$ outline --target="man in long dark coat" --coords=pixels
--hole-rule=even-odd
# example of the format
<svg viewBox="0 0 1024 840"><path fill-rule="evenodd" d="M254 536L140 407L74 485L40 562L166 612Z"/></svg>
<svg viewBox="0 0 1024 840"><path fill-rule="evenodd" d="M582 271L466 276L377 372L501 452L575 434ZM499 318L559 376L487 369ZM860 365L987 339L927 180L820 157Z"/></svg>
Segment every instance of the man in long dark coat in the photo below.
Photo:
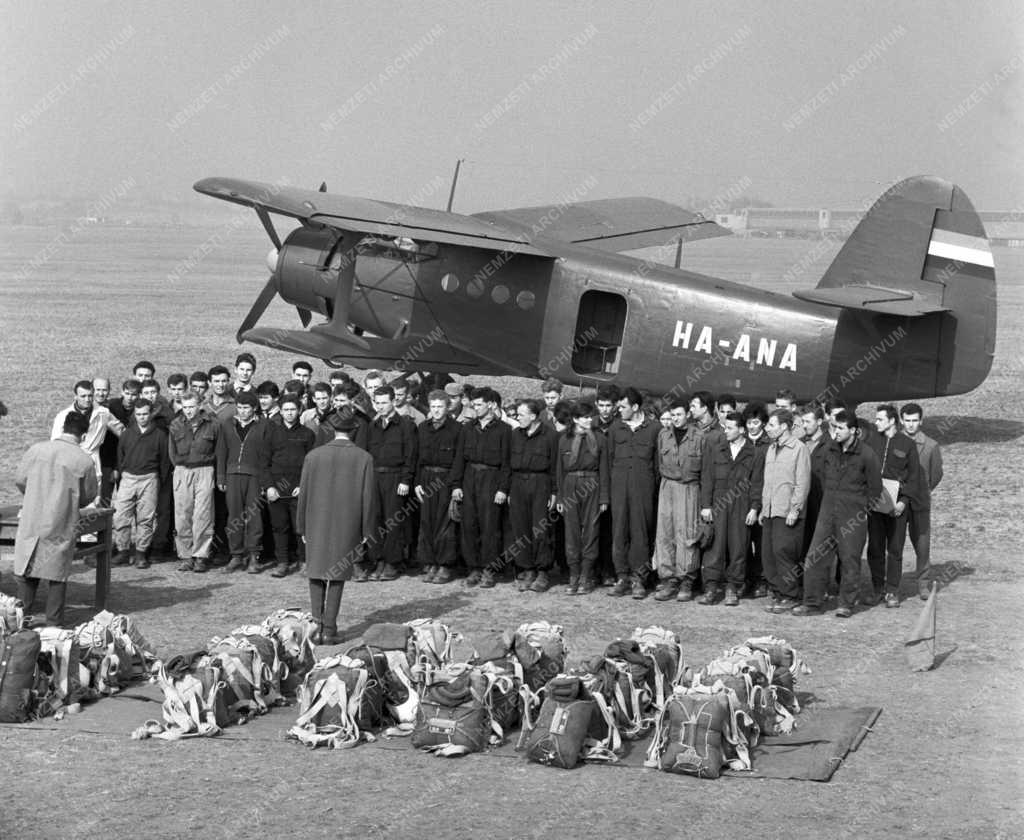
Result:
<svg viewBox="0 0 1024 840"><path fill-rule="evenodd" d="M347 407L331 415L328 421L335 430L335 440L309 452L303 463L297 507L296 529L305 543L306 571L309 580L312 614L319 627L313 642L333 645L337 640L337 620L345 580L351 580L356 563L361 562L367 539L372 536L375 517L375 483L372 457L349 439L359 426Z"/></svg>

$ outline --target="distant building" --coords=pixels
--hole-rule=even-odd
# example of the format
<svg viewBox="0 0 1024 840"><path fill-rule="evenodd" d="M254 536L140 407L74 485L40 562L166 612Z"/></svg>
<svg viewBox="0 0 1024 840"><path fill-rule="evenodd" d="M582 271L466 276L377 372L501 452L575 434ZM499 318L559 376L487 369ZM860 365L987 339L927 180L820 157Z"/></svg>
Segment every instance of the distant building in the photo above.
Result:
<svg viewBox="0 0 1024 840"><path fill-rule="evenodd" d="M742 236L767 236L784 238L823 237L846 239L866 215L865 209L851 209L750 207L736 212L715 215L715 222ZM1024 210L978 212L991 244L1012 247L1024 247Z"/></svg>
<svg viewBox="0 0 1024 840"><path fill-rule="evenodd" d="M1024 211L1018 209L1014 211L990 211L978 213L985 228L985 232L991 244L1002 245L1015 248L1024 247Z"/></svg>

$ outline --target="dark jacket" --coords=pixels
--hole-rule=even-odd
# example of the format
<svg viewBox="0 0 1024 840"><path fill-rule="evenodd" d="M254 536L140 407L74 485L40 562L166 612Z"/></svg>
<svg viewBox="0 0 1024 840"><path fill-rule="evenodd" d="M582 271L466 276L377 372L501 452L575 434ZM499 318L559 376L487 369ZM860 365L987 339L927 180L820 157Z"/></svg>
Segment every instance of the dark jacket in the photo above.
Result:
<svg viewBox="0 0 1024 840"><path fill-rule="evenodd" d="M900 485L898 500L910 505L919 505L923 498L922 490L920 484L922 477L917 446L915 442L903 432L898 431L891 438L875 431L866 437L865 441L875 452L880 463L881 477L898 481Z"/></svg>
<svg viewBox="0 0 1024 840"><path fill-rule="evenodd" d="M379 418L372 422L368 431L368 451L373 458L375 470L398 471L400 482L411 486L416 474L418 443L416 424L410 418L394 412L385 426L383 419Z"/></svg>
<svg viewBox="0 0 1024 840"><path fill-rule="evenodd" d="M766 434L762 432L760 436L756 441L748 439L754 448L755 458L753 471L751 479L752 483L752 493L756 494L756 508L759 513L762 506L762 499L764 476L764 467L766 454L771 441Z"/></svg>
<svg viewBox="0 0 1024 840"><path fill-rule="evenodd" d="M138 424L134 422L128 426L119 438L117 468L120 473L138 475L157 474L160 480L164 480L170 472L170 463L168 455L167 432L150 423L144 434L139 428Z"/></svg>
<svg viewBox="0 0 1024 840"><path fill-rule="evenodd" d="M150 418L150 422L167 432L175 417L175 413L173 408L169 402L163 397L158 395L152 404Z"/></svg>
<svg viewBox="0 0 1024 840"><path fill-rule="evenodd" d="M168 437L170 462L175 466L195 467L216 466L216 446L220 433L220 425L208 415L198 411L196 417L197 425L193 431L192 425L183 415L176 418L171 424Z"/></svg>
<svg viewBox="0 0 1024 840"><path fill-rule="evenodd" d="M823 511L831 503L854 503L866 510L872 507L882 492L880 465L874 450L859 439L855 439L847 451L837 442L829 438L828 444L819 444L819 448L824 447L824 496L822 504Z"/></svg>
<svg viewBox="0 0 1024 840"><path fill-rule="evenodd" d="M269 463L270 485L276 488L282 496L290 496L293 490L299 486L302 467L305 457L315 446L316 436L309 428L297 422L293 427L288 428L283 421L279 422L270 419L270 459Z"/></svg>
<svg viewBox="0 0 1024 840"><path fill-rule="evenodd" d="M556 476L558 436L552 427L541 423L531 435L526 429L519 428L513 429L510 439L510 468L513 472L536 473L543 473L548 475L554 487Z"/></svg>
<svg viewBox="0 0 1024 840"><path fill-rule="evenodd" d="M510 447L511 428L499 418L493 417L485 427L481 427L479 420L474 420L464 425L462 443L456 462L454 487L461 488L466 467L471 464L481 464L493 467L499 471L498 490L507 494L510 486Z"/></svg>
<svg viewBox="0 0 1024 840"><path fill-rule="evenodd" d="M760 485L755 488L755 474L758 469L759 455L753 443L744 437L742 446L734 460L729 442L723 439L712 451L714 470L713 505L717 508L735 504L746 510L760 511L761 505L761 494Z"/></svg>
<svg viewBox="0 0 1024 840"><path fill-rule="evenodd" d="M454 488L455 464L461 445L463 426L449 415L438 428L429 417L417 427L418 447L418 456L417 475L415 481L416 486L427 486L435 475L425 475L427 468L436 475L440 474L439 470L433 468L443 468L447 470L445 480L449 489Z"/></svg>
<svg viewBox="0 0 1024 840"><path fill-rule="evenodd" d="M809 511L817 511L824 492L824 480L825 458L829 445L833 441L828 434L823 432L812 450L807 437L799 439L807 449L811 459L811 479L807 505Z"/></svg>
<svg viewBox="0 0 1024 840"><path fill-rule="evenodd" d="M559 503L564 503L565 485L566 476L572 472L594 473L598 480L598 503L607 505L610 501L610 472L608 460L608 448L606 435L596 430L593 434L594 440L594 451L588 446L587 441L579 436L564 433L557 438L557 452L556 489ZM574 455L574 443L579 442Z"/></svg>
<svg viewBox="0 0 1024 840"><path fill-rule="evenodd" d="M617 419L610 424L608 434L610 468L614 477L618 473L640 472L658 475L658 442L661 425L646 416L640 426L634 431L622 419Z"/></svg>
<svg viewBox="0 0 1024 840"><path fill-rule="evenodd" d="M250 423L243 439L237 419L232 418L221 424L216 450L217 462L217 485L225 485L229 475L245 475L257 477L261 487L268 487L270 483L269 463L271 448L270 439L271 425L257 420Z"/></svg>

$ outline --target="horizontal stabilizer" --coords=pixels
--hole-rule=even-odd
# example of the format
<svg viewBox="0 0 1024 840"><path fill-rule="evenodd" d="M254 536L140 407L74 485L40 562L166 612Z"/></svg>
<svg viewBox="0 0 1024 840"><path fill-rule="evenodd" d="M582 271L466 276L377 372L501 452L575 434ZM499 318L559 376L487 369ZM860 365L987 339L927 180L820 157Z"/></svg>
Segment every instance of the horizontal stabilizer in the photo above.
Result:
<svg viewBox="0 0 1024 840"><path fill-rule="evenodd" d="M799 299L829 306L861 310L882 314L906 317L917 317L939 312L950 311L948 308L913 292L868 285L851 285L829 288L818 288L813 290L793 292L793 296Z"/></svg>

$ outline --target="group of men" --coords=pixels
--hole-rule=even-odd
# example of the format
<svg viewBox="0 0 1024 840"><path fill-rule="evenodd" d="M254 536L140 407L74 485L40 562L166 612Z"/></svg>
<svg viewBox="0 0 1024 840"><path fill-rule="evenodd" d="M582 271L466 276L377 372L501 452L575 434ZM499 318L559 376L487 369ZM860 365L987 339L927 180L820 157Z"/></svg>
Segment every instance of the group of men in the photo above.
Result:
<svg viewBox="0 0 1024 840"><path fill-rule="evenodd" d="M779 391L773 410L754 402L738 412L735 398L698 393L691 398L687 418L685 400L671 399L663 416L658 448L660 483L654 556L659 578L655 599L692 600L698 576L703 578L702 604L736 605L744 591L752 597L769 597L766 611L806 616L822 614L827 597L838 594L836 617L848 618L859 603L899 608L903 551L908 529L917 559L916 580L919 596L926 598L930 587L930 494L942 479L942 455L936 442L920 431L923 409L916 403L877 406L873 425L861 420L841 400L797 406L792 392ZM865 544L871 581L870 593L861 592L860 567ZM643 587L634 581L634 596L644 597Z"/></svg>
<svg viewBox="0 0 1024 840"><path fill-rule="evenodd" d="M372 521L350 571L354 581L393 580L405 569L431 583L447 584L465 567L465 586L493 587L511 572L520 591L546 592L558 566L568 567L568 595L587 594L603 584L611 596L647 597L654 567L657 599L735 606L741 597L769 598L768 611L815 615L838 586L839 615L849 615L858 601L860 555L867 541L873 600L898 607L903 547L908 527L918 558L918 587L924 594L928 581L930 492L942 477L938 445L920 431L921 406L902 406L903 432L894 406L879 405L873 430L839 401L796 407L793 394L781 391L771 412L760 402L740 407L732 396L702 392L650 402L634 389L602 385L592 403L563 401L560 381L545 381L539 399L525 398L506 408L494 388L461 385L442 375L403 376L386 383L380 371L368 371L361 385L341 370L314 384L311 364L298 360L283 388L270 381L255 384L256 359L242 352L232 371L223 366L167 377L164 391L150 362L138 362L114 399L107 379L76 382L74 401L54 419L52 439L69 441L81 427L80 448L91 458L100 504L114 506L115 564L146 568L154 557L175 552L181 572L206 572L219 554L225 570L286 576L305 560L299 499L303 465L311 451L342 436L372 456L372 482L359 492ZM884 507L883 478L894 496Z"/></svg>

